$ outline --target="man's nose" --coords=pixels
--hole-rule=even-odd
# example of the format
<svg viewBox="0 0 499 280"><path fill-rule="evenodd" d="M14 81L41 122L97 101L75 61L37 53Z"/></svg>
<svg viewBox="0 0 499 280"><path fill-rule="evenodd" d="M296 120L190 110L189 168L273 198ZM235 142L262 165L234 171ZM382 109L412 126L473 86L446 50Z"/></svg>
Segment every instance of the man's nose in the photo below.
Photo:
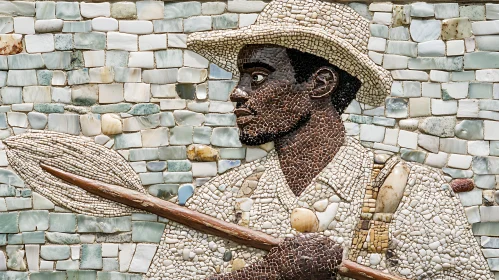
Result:
<svg viewBox="0 0 499 280"><path fill-rule="evenodd" d="M230 100L233 102L246 102L249 98L248 93L242 89L238 87L234 89L230 95Z"/></svg>

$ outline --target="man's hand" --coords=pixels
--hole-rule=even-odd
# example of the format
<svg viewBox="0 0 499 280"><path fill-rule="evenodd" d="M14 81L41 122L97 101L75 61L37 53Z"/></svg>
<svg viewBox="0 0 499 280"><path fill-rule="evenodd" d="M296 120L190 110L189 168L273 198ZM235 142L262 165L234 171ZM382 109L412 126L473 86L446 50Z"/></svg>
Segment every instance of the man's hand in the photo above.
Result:
<svg viewBox="0 0 499 280"><path fill-rule="evenodd" d="M299 280L303 279L320 280L332 280L336 279L337 271L342 259L342 247L325 236L314 233L298 235L293 238L287 238L277 247L273 248L263 260L239 270L230 273L219 275L215 275L209 278L211 280L239 280L260 279Z"/></svg>

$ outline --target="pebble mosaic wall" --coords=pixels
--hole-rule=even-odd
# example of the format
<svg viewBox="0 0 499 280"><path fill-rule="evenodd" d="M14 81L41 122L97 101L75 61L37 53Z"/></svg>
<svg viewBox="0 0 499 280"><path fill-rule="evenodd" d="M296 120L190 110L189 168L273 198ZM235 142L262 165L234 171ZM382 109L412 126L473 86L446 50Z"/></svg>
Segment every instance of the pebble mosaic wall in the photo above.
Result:
<svg viewBox="0 0 499 280"><path fill-rule="evenodd" d="M236 125L235 104L229 100L229 94L237 83L237 77L187 48L187 34L199 31L235 29L253 24L267 3L258 1L198 2L173 2L151 1L99 3L36 1L0 1L0 136L1 140L32 130L44 130L88 137L95 143L116 151L128 161L149 194L203 211L228 206L212 203L220 189L229 181L223 174L246 163L259 173L244 181L250 195L264 169L278 160L272 143L247 147L240 142ZM346 3L370 22L370 38L366 48L372 61L390 72L393 79L390 95L379 108L353 101L342 116L347 135L373 151L375 159L398 154L414 172L424 174L428 171L411 162L442 170L445 181L470 177L477 187L457 195L489 267L473 266L477 276L463 279L486 279L488 269L499 275L499 4L418 3L403 5L387 3ZM249 249L252 254L236 250L222 240L212 239L152 214L123 210L124 216L86 215L60 207L26 186L7 160L6 143L0 146L0 279L168 279L169 273L179 273L178 279L203 279L208 272L202 256L207 253L218 273L245 267L245 260L261 257L262 251ZM198 188L217 175L221 178L206 186L210 189L193 202L188 200ZM449 265L444 254L428 259L429 265L442 269ZM257 227L271 235L276 233L263 217ZM297 203L303 206L313 200L314 191L309 190ZM388 231L387 225L372 220L373 230ZM189 243L192 237L206 239L202 246L196 247ZM442 248L439 240L431 240L429 251ZM276 192L284 203L288 194L270 188L263 191ZM383 266L373 254L364 263ZM363 229L351 217L341 222ZM348 160L362 162L366 159L360 153L357 158L345 155ZM342 234L331 229L330 234L339 234L334 242L343 243ZM250 223L243 210L238 224ZM461 218L460 213L446 213L449 220ZM359 172L358 177L370 176L370 169ZM416 277L405 270L401 267L400 274ZM280 184L278 176L266 179ZM431 185L441 178L430 177ZM408 179L419 180L412 172ZM398 223L404 216L392 217ZM220 219L231 220L220 213ZM324 230L328 225L316 224ZM348 144L358 151L356 144Z"/></svg>

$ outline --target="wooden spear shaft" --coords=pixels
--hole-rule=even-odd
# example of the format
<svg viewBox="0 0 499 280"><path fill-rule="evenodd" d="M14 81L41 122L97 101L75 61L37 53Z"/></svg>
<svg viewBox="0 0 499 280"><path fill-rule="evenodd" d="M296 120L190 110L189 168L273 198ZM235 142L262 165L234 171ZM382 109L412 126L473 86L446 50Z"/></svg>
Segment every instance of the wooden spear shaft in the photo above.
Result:
<svg viewBox="0 0 499 280"><path fill-rule="evenodd" d="M119 186L108 184L70 173L49 165L41 163L41 168L54 176L70 183L98 196L158 215L202 232L210 234L230 240L240 244L268 251L272 248L277 246L282 240L258 231L220 220L211 216L194 211L182 206L145 194ZM402 278L387 274L356 263L348 260L343 260L339 270L339 274L359 280L405 280Z"/></svg>

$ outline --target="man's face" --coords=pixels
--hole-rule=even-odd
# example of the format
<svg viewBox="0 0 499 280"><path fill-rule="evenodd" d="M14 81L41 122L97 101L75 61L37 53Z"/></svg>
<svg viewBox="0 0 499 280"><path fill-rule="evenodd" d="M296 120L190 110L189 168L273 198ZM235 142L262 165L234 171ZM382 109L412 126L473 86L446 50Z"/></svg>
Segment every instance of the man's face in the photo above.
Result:
<svg viewBox="0 0 499 280"><path fill-rule="evenodd" d="M238 67L241 74L239 82L237 86L230 96L231 101L237 102L235 113L237 117L237 124L240 130L240 139L242 143L249 145L258 145L272 141L283 136L299 126L309 116L312 106L311 100L308 93L313 87L310 82L297 83L295 79L295 72L284 47L269 45L247 45L238 54Z"/></svg>

